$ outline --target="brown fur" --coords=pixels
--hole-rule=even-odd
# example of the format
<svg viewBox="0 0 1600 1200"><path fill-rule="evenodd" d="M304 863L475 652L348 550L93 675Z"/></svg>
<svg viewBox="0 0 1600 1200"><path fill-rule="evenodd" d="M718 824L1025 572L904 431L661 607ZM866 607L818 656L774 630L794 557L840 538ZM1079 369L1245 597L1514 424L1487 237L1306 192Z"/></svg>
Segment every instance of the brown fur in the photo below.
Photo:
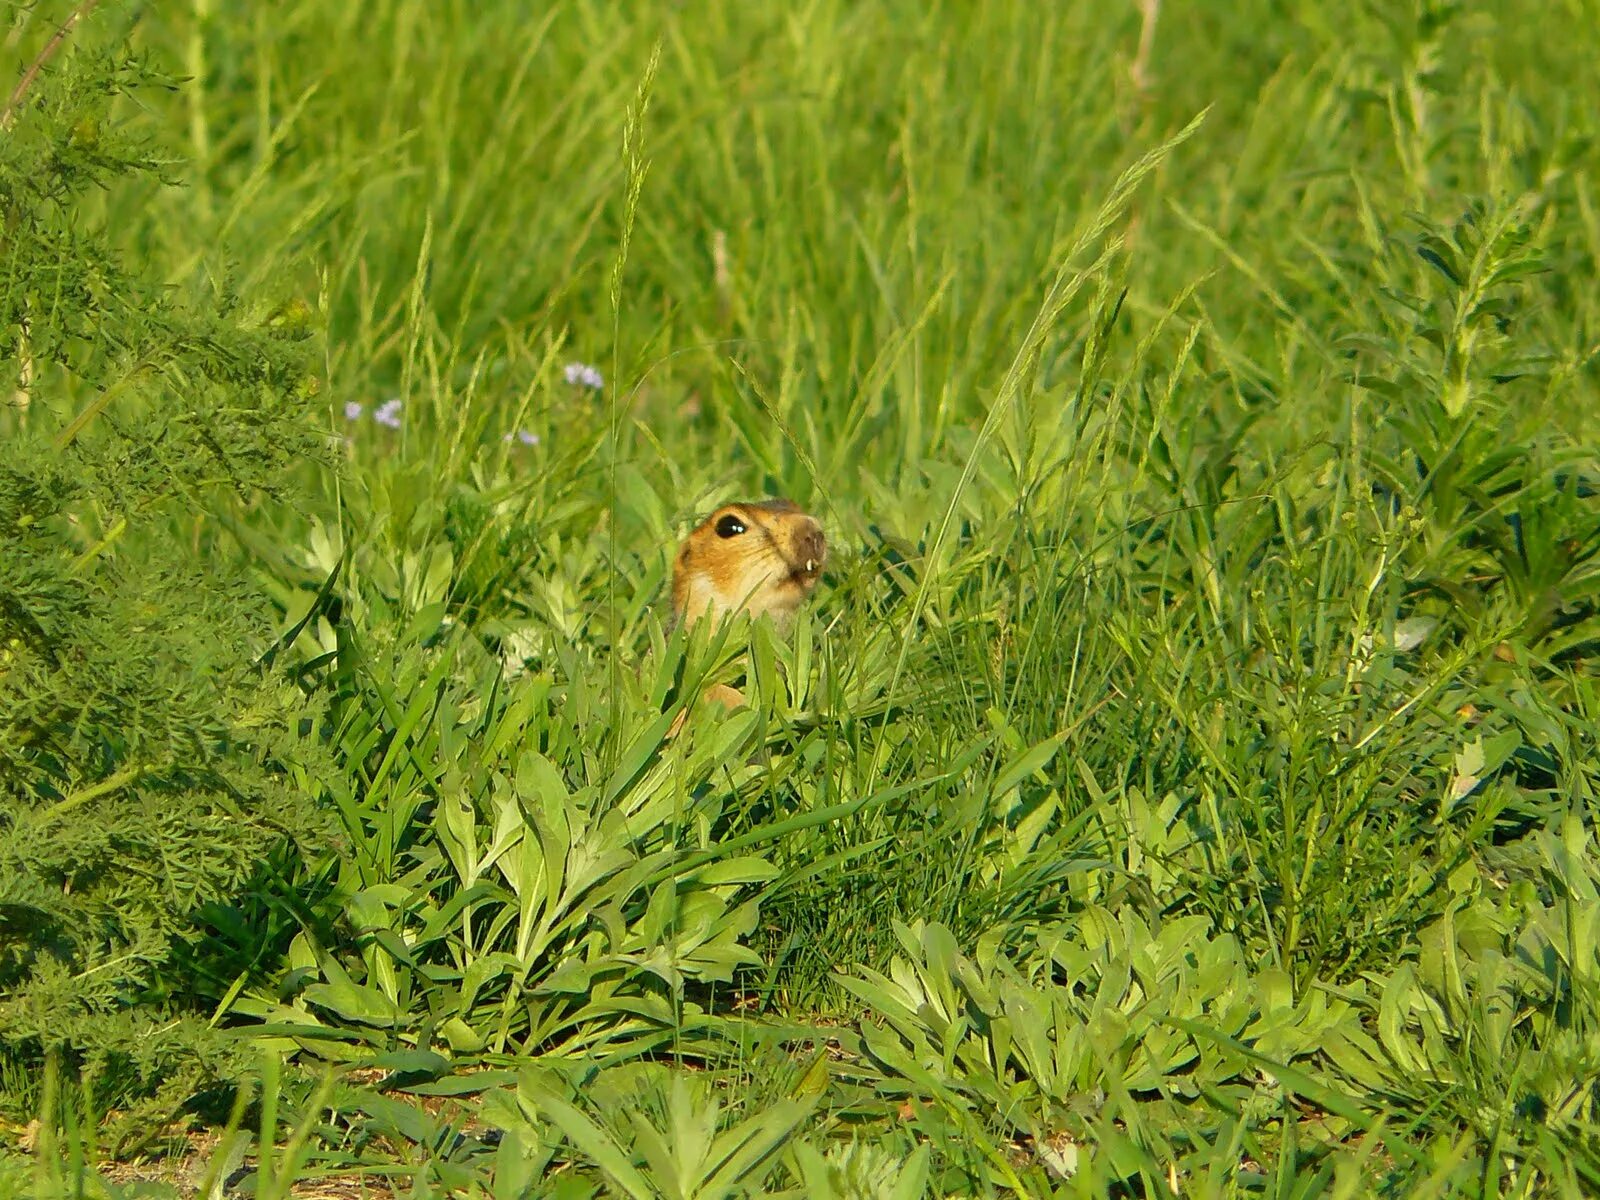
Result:
<svg viewBox="0 0 1600 1200"><path fill-rule="evenodd" d="M716 509L689 534L677 552L673 568L672 601L674 622L691 624L706 617L715 620L739 611L769 616L783 628L814 589L827 558L827 542L818 521L789 500L729 503ZM718 683L707 690L704 697L729 709L745 702L736 689ZM717 527L729 516L744 526L744 532L723 538ZM677 718L667 736L678 733L688 710Z"/></svg>

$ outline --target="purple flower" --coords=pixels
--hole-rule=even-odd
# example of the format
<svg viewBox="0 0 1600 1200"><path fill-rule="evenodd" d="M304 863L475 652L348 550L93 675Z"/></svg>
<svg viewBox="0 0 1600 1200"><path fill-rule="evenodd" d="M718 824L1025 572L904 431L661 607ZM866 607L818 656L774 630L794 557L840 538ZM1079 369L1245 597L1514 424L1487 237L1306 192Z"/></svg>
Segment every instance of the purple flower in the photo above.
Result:
<svg viewBox="0 0 1600 1200"><path fill-rule="evenodd" d="M360 401L348 401L344 407L344 414L347 421L355 421L359 419L364 411L364 407Z"/></svg>
<svg viewBox="0 0 1600 1200"><path fill-rule="evenodd" d="M526 446L538 445L541 439L538 434L524 430L520 430L515 433L508 432L502 437L503 442L510 443L514 437Z"/></svg>
<svg viewBox="0 0 1600 1200"><path fill-rule="evenodd" d="M402 403L398 398L391 398L376 408L373 413L373 419L377 422L392 429L400 429L402 422L399 414Z"/></svg>
<svg viewBox="0 0 1600 1200"><path fill-rule="evenodd" d="M586 387L598 391L603 387L603 379L598 369L586 364L575 362L567 365L564 370L564 377L568 384Z"/></svg>

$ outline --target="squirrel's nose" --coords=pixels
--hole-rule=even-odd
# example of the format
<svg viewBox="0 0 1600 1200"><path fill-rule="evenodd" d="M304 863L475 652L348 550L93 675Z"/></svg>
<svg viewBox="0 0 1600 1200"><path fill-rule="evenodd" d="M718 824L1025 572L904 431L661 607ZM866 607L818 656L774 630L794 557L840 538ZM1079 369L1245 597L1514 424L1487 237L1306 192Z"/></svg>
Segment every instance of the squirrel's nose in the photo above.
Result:
<svg viewBox="0 0 1600 1200"><path fill-rule="evenodd" d="M808 572L820 570L826 558L826 540L820 525L813 520L809 522L798 535L796 541L796 555Z"/></svg>

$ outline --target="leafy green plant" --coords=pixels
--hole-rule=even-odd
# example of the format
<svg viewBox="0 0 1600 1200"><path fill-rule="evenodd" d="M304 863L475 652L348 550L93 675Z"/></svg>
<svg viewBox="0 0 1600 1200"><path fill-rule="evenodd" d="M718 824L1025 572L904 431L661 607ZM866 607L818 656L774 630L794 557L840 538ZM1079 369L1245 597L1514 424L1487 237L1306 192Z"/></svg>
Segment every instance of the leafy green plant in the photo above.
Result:
<svg viewBox="0 0 1600 1200"><path fill-rule="evenodd" d="M1365 358L1357 383L1375 397L1373 486L1421 520L1420 534L1409 554L1417 587L1435 591L1470 618L1499 592L1515 615L1515 632L1554 655L1593 641L1594 562L1600 550L1600 527L1579 497L1594 489L1595 457L1582 446L1557 446L1528 418L1540 386L1550 387L1559 364L1541 344L1526 288L1529 277L1549 269L1533 237L1541 201L1536 195L1499 205L1477 201L1447 227L1418 217L1420 235L1392 240L1426 264L1428 279L1407 280L1394 252L1381 257L1389 310L1384 335L1353 339Z"/></svg>
<svg viewBox="0 0 1600 1200"><path fill-rule="evenodd" d="M677 1072L663 1079L661 1071L619 1070L590 1092L591 1104L610 1102L598 1120L552 1089L535 1085L525 1093L538 1112L604 1174L613 1187L636 1200L659 1196L716 1200L765 1194L761 1184L776 1164L778 1153L815 1104L815 1099L793 1099L774 1104L741 1119L723 1107L704 1078Z"/></svg>
<svg viewBox="0 0 1600 1200"><path fill-rule="evenodd" d="M640 670L605 671L553 638L551 659L507 675L507 663L447 615L448 568L393 602L416 614L404 634L389 646L367 646L348 628L322 634L336 649L332 738L345 771L329 792L345 833L327 898L342 908L331 923L308 922L287 947L286 972L269 991L252 986L225 998L229 1010L326 1057L361 1062L404 1049L445 1068L439 1056L531 1054L631 1057L663 1050L721 1055L722 1026L705 1010L714 990L760 960L744 945L756 928L756 891L779 873L766 855L787 836L894 805L926 785L914 776L840 803L789 764L810 763L830 773L855 770L851 759L829 766L829 729L809 713L814 663L809 633L779 643L766 626L725 628L709 639L682 629L655 641ZM743 645L757 708L718 723L695 719L676 743L663 741L668 727L730 653ZM1035 749L1004 769L995 784L1005 795L1048 758ZM388 602L376 588L344 605L345 615ZM758 757L734 769L729 759L753 751ZM957 779L960 764L948 764L940 778Z"/></svg>
<svg viewBox="0 0 1600 1200"><path fill-rule="evenodd" d="M1593 1139L1600 1117L1595 1030L1600 1019L1600 967L1592 925L1600 908L1592 833L1571 813L1535 836L1539 872L1518 885L1523 901L1516 908L1484 901L1444 916L1424 933L1422 958L1384 978L1375 1009L1378 1043L1358 1077L1397 1106L1419 1111L1445 1107L1473 1134L1484 1172L1515 1188L1560 1187L1569 1178L1590 1189L1600 1182L1600 1162Z"/></svg>
<svg viewBox="0 0 1600 1200"><path fill-rule="evenodd" d="M984 1124L999 1122L1043 1146L1065 1133L1085 1141L1103 1105L1130 1095L1159 1095L1177 1103L1200 1095L1241 1115L1259 1107L1264 1096L1259 1064L1278 1063L1281 1077L1296 1078L1292 1063L1363 1036L1348 1002L1313 996L1295 1004L1282 974L1259 979L1249 971L1233 939L1208 939L1202 919L1173 921L1155 935L1128 913L1119 920L1091 908L1076 929L1041 930L1034 954L1019 964L986 944L974 960L962 955L939 926L898 930L909 957L895 960L887 976L866 970L841 982L866 1003L874 1017L861 1024L861 1046L884 1073L884 1084L946 1108L974 1110ZM1205 1025L1216 1037L1193 1037L1190 1024Z"/></svg>

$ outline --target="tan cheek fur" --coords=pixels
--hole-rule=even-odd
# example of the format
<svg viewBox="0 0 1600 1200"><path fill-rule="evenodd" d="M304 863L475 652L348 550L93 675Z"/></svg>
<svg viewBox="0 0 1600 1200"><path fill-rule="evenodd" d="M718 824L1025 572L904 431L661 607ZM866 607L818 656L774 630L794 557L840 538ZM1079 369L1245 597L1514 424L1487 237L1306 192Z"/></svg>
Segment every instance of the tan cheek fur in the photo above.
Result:
<svg viewBox="0 0 1600 1200"><path fill-rule="evenodd" d="M730 510L721 508L688 536L676 559L673 584L673 609L678 620L693 622L709 616L714 621L741 610L770 616L783 628L813 589L791 580L785 556L798 560L801 552L796 540L816 527L813 519L795 508L769 512L753 507L733 510L753 528L740 539L720 539L715 531L715 522ZM817 546L819 569L826 556L825 542Z"/></svg>
<svg viewBox="0 0 1600 1200"><path fill-rule="evenodd" d="M676 609L681 619L691 622L708 617L714 622L743 609L755 615L768 614L781 625L791 620L804 594L795 588L784 585L781 579L764 578L753 571L729 574L691 569L685 573Z"/></svg>

